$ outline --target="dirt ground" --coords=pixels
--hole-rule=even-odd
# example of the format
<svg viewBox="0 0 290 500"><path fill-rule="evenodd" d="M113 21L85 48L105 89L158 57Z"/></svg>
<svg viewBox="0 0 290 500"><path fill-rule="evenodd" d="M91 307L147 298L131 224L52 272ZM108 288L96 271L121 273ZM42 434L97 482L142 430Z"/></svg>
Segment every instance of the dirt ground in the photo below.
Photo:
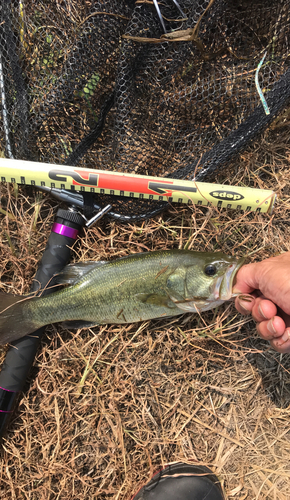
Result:
<svg viewBox="0 0 290 500"><path fill-rule="evenodd" d="M231 302L200 316L187 314L174 319L160 320L123 326L104 326L70 332L57 325L47 327L30 374L3 442L0 466L0 499L64 500L69 499L128 500L153 473L169 463L180 461L205 464L214 470L222 482L227 500L288 500L290 494L290 355L279 355L257 336L254 322L238 314ZM258 139L215 178L216 182L272 189L278 194L274 212L270 215L174 205L165 213L141 224L123 225L104 218L97 226L85 231L75 247L73 260L110 260L135 252L186 247L193 250L219 251L238 256L247 256L248 261L260 260L290 249L290 231L288 211L290 204L290 150L289 112L284 114ZM18 188L1 184L1 269L1 292L27 293L44 249L58 205L54 200L29 188ZM2 348L0 362L4 360L6 348Z"/></svg>

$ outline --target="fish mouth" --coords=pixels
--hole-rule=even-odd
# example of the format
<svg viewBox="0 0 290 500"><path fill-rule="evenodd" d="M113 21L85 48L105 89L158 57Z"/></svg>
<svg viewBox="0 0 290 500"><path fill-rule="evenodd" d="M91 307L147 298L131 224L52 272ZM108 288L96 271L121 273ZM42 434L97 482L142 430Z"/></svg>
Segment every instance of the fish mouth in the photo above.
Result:
<svg viewBox="0 0 290 500"><path fill-rule="evenodd" d="M233 261L227 268L225 273L217 278L214 283L213 289L209 297L201 297L179 300L170 295L170 298L178 308L186 312L197 312L206 311L218 306L224 302L238 295L232 292L237 272L245 262L245 258L240 258L240 259Z"/></svg>
<svg viewBox="0 0 290 500"><path fill-rule="evenodd" d="M213 294L215 298L224 301L228 300L235 296L232 291L236 276L239 269L241 268L245 261L245 258L241 258L229 265L224 275L218 278L215 284Z"/></svg>

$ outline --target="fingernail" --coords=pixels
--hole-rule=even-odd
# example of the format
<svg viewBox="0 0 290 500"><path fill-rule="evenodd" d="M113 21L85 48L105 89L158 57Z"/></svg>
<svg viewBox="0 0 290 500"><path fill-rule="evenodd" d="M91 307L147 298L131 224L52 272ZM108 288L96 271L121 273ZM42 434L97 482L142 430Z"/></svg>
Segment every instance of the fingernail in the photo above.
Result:
<svg viewBox="0 0 290 500"><path fill-rule="evenodd" d="M258 310L260 314L264 319L268 319L265 315L261 307L261 303L258 308Z"/></svg>
<svg viewBox="0 0 290 500"><path fill-rule="evenodd" d="M248 298L248 296L244 298L243 296L239 296L238 299L239 304L241 308L247 312L249 312L249 304L251 304L252 300L254 300L250 295Z"/></svg>
<svg viewBox="0 0 290 500"><path fill-rule="evenodd" d="M275 335L277 332L275 328L274 329L273 320L272 318L268 323L267 326L268 329L271 334Z"/></svg>
<svg viewBox="0 0 290 500"><path fill-rule="evenodd" d="M281 345L288 341L289 339L290 341L290 332L287 328L279 340L283 341L282 342L278 344Z"/></svg>
<svg viewBox="0 0 290 500"><path fill-rule="evenodd" d="M248 309L245 307L246 303L246 301L244 301L239 298L238 299L238 303L241 309L247 313L249 313Z"/></svg>
<svg viewBox="0 0 290 500"><path fill-rule="evenodd" d="M254 298L254 297L248 294L240 294L239 297L240 300L244 302L249 303L253 302Z"/></svg>

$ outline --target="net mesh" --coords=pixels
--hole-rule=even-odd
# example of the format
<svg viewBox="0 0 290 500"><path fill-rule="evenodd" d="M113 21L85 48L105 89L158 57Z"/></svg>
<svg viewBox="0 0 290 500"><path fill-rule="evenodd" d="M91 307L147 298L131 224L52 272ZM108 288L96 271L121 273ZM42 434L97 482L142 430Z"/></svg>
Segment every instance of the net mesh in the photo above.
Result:
<svg viewBox="0 0 290 500"><path fill-rule="evenodd" d="M152 0L108 0L104 1L66 0L49 1L45 0L6 0L0 4L0 84L2 121L0 125L0 146L6 157L157 176L206 180L252 139L288 104L290 95L289 0L178 0L186 17L182 16L172 0L162 0L159 4L166 30L165 35ZM148 217L165 206L161 203L130 199L126 201L115 197L110 200L120 217ZM259 95L255 78L259 64L265 55L258 74L258 82L269 109L269 114ZM97 196L100 206L108 202L107 197Z"/></svg>

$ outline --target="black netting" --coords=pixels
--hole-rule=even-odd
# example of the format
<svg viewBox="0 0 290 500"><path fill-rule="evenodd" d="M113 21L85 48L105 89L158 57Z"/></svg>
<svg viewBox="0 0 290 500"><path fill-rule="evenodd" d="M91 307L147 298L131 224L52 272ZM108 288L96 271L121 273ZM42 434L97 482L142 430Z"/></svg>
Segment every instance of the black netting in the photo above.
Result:
<svg viewBox="0 0 290 500"><path fill-rule="evenodd" d="M164 32L152 0L101 0L88 2L84 0L60 0L53 2L42 0L4 0L0 7L0 85L2 116L0 128L0 147L7 157L150 175L190 178L196 173L199 180L205 180L258 134L290 100L290 50L289 46L290 0L178 0L185 15L185 20L172 0L164 0L159 3L169 41L164 38ZM114 200L115 211L123 215L150 216L163 205L140 200ZM271 113L266 114L255 84L255 72L265 53L265 58L259 72L259 82ZM108 200L98 196L101 205Z"/></svg>

